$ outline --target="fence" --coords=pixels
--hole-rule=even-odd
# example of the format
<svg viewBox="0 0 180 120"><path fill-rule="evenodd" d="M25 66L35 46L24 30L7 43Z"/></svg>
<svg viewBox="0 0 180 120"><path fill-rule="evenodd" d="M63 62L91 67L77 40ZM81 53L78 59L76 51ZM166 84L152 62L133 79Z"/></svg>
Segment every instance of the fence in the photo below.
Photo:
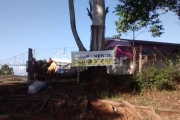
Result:
<svg viewBox="0 0 180 120"><path fill-rule="evenodd" d="M108 68L111 73L120 74L132 74L133 72L133 70L138 71L140 71L141 68L142 70L149 67L154 67L158 69L166 68L170 66L174 66L176 68L176 70L180 63L180 49L171 46L171 49L169 46L169 49L161 49L161 50L156 48L156 50L155 50L151 48L145 49L140 52L139 48L137 47L136 51L136 55L135 60L136 66L134 66L133 62L133 58L131 57L125 57L123 53L128 53L129 56L133 56L132 51L132 47L121 47L120 49L122 53L122 55L121 53L119 58L119 56L117 57L116 55L116 64L112 66L108 67ZM156 46L151 46L154 47Z"/></svg>
<svg viewBox="0 0 180 120"><path fill-rule="evenodd" d="M5 74L7 73L2 73L6 71L5 69L9 69L7 67L11 68L12 70L12 74L21 76L25 76L27 75L26 68L26 64L28 53L26 52L27 53L23 53L9 58L2 60L0 60L0 68L4 67L3 66L5 67L4 70L1 71L1 75ZM3 65L7 65L6 67Z"/></svg>
<svg viewBox="0 0 180 120"><path fill-rule="evenodd" d="M33 81L35 76L38 72L38 67L35 67L39 65L38 61L43 60L48 61L49 58L58 59L66 59L70 61L71 59L71 51L78 51L78 48L76 47L69 47L65 48L53 48L33 49L29 49L29 52L23 53L7 59L1 60L0 61L0 69L2 65L6 64L10 67L13 68L13 74L15 75L24 76L28 76L28 79L33 79ZM156 56L150 55L152 56L143 53L142 56L142 66L143 68L151 66L154 66L158 68L164 68L172 64L175 66L179 64L180 62L180 57L179 59L180 54L179 49L174 51L176 52L173 54L160 54L162 53L156 50ZM129 60L123 60L123 64L119 62L116 62L116 64L112 66L108 67L107 67L109 71L113 72L111 73L124 74L131 73L132 67L132 59L127 59ZM136 61L136 70L140 69L139 68L139 52L137 52ZM47 69L47 67L45 70L45 74ZM32 61L35 60L34 62ZM29 72L29 76L28 74Z"/></svg>
<svg viewBox="0 0 180 120"><path fill-rule="evenodd" d="M76 47L65 47L63 48L45 48L39 49L41 48L32 49L32 53L34 58L37 60L44 60L44 59L48 61L50 59L48 58L59 59L66 59L70 60L71 58L71 51L78 51L78 48Z"/></svg>

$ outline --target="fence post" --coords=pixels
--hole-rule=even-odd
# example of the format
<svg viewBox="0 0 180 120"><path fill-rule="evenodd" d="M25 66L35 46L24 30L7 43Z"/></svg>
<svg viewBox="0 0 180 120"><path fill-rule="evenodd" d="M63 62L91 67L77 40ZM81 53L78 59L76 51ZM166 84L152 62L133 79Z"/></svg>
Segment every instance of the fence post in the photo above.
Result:
<svg viewBox="0 0 180 120"><path fill-rule="evenodd" d="M28 63L28 69L30 68L30 64L29 64L32 60L33 54L32 53L32 49L30 47L28 50L28 60L27 65ZM29 70L28 70L27 77L27 81L30 82L31 78L31 74Z"/></svg>
<svg viewBox="0 0 180 120"><path fill-rule="evenodd" d="M79 82L80 72L79 65L77 68L77 82Z"/></svg>

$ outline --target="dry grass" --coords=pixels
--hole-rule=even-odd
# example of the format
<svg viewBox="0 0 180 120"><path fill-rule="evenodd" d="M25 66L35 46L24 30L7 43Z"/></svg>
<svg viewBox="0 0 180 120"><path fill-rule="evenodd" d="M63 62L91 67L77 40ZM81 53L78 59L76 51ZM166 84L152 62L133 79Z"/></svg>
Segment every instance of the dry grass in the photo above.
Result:
<svg viewBox="0 0 180 120"><path fill-rule="evenodd" d="M1 84L14 83L22 83L27 82L19 79L8 79L3 81L2 80Z"/></svg>
<svg viewBox="0 0 180 120"><path fill-rule="evenodd" d="M180 90L175 90L177 91L145 91L141 94L125 93L119 93L119 95L115 95L111 98L108 99L116 101L119 102L121 102L123 100L128 101L133 104L135 105L146 106L150 107L154 109L160 109L158 108L165 109L174 109L179 110L180 108L180 93L179 95Z"/></svg>
<svg viewBox="0 0 180 120"><path fill-rule="evenodd" d="M145 106L149 107L153 109L161 116L163 120L180 120L180 93L180 89L173 91L156 91L158 90L150 91L142 91L144 92L140 94L128 93L118 93L118 95L114 95L114 97L110 98L109 99L113 101L119 102L123 101L127 101L132 104L135 105L141 106Z"/></svg>

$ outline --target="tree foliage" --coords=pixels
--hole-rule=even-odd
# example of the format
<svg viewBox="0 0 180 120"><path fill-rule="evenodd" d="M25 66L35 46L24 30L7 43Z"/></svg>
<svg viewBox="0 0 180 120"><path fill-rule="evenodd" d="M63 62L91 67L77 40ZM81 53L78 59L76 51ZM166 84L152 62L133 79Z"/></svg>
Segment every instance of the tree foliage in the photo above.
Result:
<svg viewBox="0 0 180 120"><path fill-rule="evenodd" d="M163 32L164 29L161 21L159 18L160 15L164 14L169 11L171 11L175 13L179 18L180 20L180 0L119 0L119 4L115 7L114 14L115 12L118 17L119 15L119 20L115 22L117 28L116 28L118 33L127 33L127 31L137 31L143 28L150 27L149 32L151 32L153 37L159 36L164 33ZM161 10L161 13L158 11Z"/></svg>
<svg viewBox="0 0 180 120"><path fill-rule="evenodd" d="M1 66L0 71L0 75L7 75L5 74L9 75L11 75L15 72L13 72L13 68L8 66L9 65L5 64Z"/></svg>

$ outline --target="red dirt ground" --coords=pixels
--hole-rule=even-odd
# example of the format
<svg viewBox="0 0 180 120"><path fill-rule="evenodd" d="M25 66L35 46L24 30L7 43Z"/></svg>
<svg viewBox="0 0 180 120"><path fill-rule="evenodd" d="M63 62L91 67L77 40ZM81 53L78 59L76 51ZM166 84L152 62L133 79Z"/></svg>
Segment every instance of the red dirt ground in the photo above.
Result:
<svg viewBox="0 0 180 120"><path fill-rule="evenodd" d="M110 93L112 91L110 90L117 91L115 99L109 99L107 94L107 99L102 98L102 94L104 94L107 89L103 87L100 83L86 84L88 83L64 82L57 82L48 82L46 87L42 89L39 93L32 94L28 94L28 84L24 83L12 83L0 84L0 119L13 120L76 120L137 120L143 119L150 120L161 120L159 119L168 120L176 120L180 119L180 112L178 111L180 107L180 103L179 99L180 97L179 92L171 92L171 94L167 96L170 92L145 92L144 96L140 95L135 95L130 92L125 92L121 91L121 88L113 86L108 89ZM159 109L155 110L150 102L150 109L147 102L149 98L152 98L148 101L155 101L158 105ZM168 109L168 107L173 107L169 111L164 109ZM122 99L119 101L116 99L118 98ZM162 107L165 103L166 107ZM141 106L143 105L148 106L148 107ZM142 97L144 100L143 102Z"/></svg>

